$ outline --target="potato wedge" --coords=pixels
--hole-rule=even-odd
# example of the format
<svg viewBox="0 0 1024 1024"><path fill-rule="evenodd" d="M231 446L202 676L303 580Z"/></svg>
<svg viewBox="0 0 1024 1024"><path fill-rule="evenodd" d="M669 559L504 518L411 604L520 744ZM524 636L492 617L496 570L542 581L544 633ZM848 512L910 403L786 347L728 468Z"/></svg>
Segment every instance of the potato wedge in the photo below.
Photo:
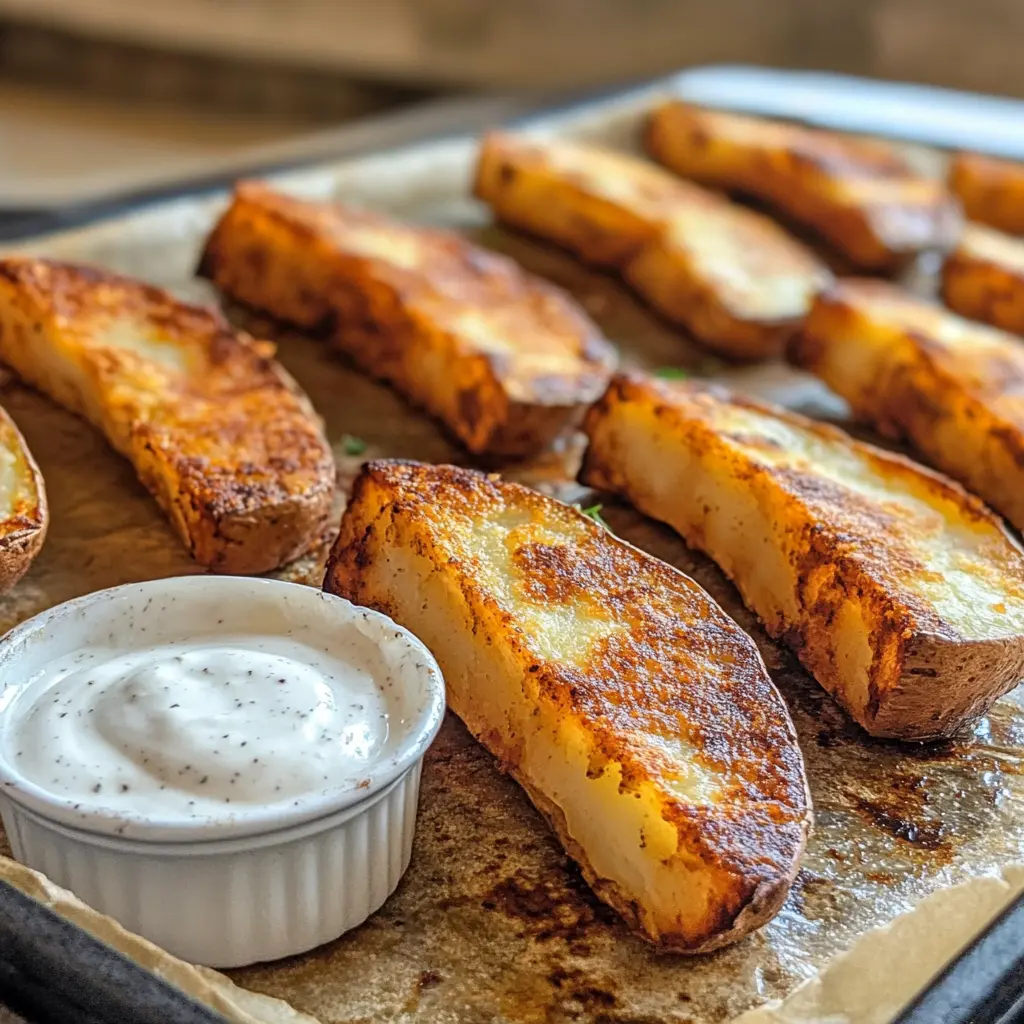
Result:
<svg viewBox="0 0 1024 1024"><path fill-rule="evenodd" d="M580 481L622 495L640 510L668 524L720 565L771 635L786 642L823 687L872 735L920 740L949 736L1024 678L1024 553L995 515L955 483L904 458L858 442L836 428L710 387L620 376L588 414L585 427L589 442Z"/></svg>
<svg viewBox="0 0 1024 1024"><path fill-rule="evenodd" d="M328 328L336 345L369 372L390 382L398 391L439 418L472 453L514 457L536 454L578 418L605 387L616 359L613 347L569 296L500 255L476 247L454 233L402 225L381 216L335 204L301 201L253 184L242 184L208 241L198 270L232 298L308 329Z"/></svg>
<svg viewBox="0 0 1024 1024"><path fill-rule="evenodd" d="M1007 331L1024 335L1024 241L977 224L967 224L957 246L945 259L942 271L941 288L943 301L953 311L970 319L986 322Z"/></svg>
<svg viewBox="0 0 1024 1024"><path fill-rule="evenodd" d="M475 735L521 783L600 897L620 912L629 925L665 949L699 953L735 941L772 917L786 897L810 824L810 807L802 761L788 713L749 637L687 576L619 540L577 510L528 489L456 467L374 461L357 479L327 571L324 589L386 612L423 638L445 673L449 705Z"/></svg>
<svg viewBox="0 0 1024 1024"><path fill-rule="evenodd" d="M942 182L921 177L889 146L786 123L709 110L671 100L653 111L646 130L646 147L654 158L681 175L717 187L758 197L814 230L857 267L879 270L895 269L919 251L947 249L955 243L961 227L960 207Z"/></svg>
<svg viewBox="0 0 1024 1024"><path fill-rule="evenodd" d="M657 239L644 248L625 268L626 281L657 311L692 332L706 347L732 359L753 360L779 356L804 319L815 295L832 282L832 275L818 258L766 217L717 198L709 205L696 204L672 216Z"/></svg>
<svg viewBox="0 0 1024 1024"><path fill-rule="evenodd" d="M129 460L199 564L225 573L255 573L272 569L300 555L320 539L329 516L334 484L334 460L309 401L272 358L273 346L234 331L218 313L182 303L160 289L96 269L13 256L0 260L0 358L24 380L101 430L112 447Z"/></svg>
<svg viewBox="0 0 1024 1024"><path fill-rule="evenodd" d="M10 590L25 574L42 547L49 524L48 504L42 475L20 432L5 410L0 407L0 594Z"/></svg>
<svg viewBox="0 0 1024 1024"><path fill-rule="evenodd" d="M499 220L560 245L591 266L623 269L642 249L658 238L666 222L685 207L715 205L711 195L697 186L683 182L658 167L629 154L562 140L535 140L492 131L481 142L473 185L474 194L490 207Z"/></svg>
<svg viewBox="0 0 1024 1024"><path fill-rule="evenodd" d="M817 299L804 331L789 351L793 362L818 376L849 403L854 414L888 437L907 440L933 465L953 477L1001 513L1019 529L1024 528L1024 346L1015 336L965 319L879 280L844 280Z"/></svg>
<svg viewBox="0 0 1024 1024"><path fill-rule="evenodd" d="M537 141L491 133L481 145L474 193L490 205L499 219L561 245L592 265L619 270L638 294L662 314L688 329L706 346L730 358L755 359L778 355L806 314L813 295L832 280L829 271L813 253L769 219L632 156L561 141Z"/></svg>
<svg viewBox="0 0 1024 1024"><path fill-rule="evenodd" d="M971 220L986 224L1011 234L1024 234L1024 164L973 153L958 153L950 161L948 181L951 191L959 198L966 216Z"/></svg>

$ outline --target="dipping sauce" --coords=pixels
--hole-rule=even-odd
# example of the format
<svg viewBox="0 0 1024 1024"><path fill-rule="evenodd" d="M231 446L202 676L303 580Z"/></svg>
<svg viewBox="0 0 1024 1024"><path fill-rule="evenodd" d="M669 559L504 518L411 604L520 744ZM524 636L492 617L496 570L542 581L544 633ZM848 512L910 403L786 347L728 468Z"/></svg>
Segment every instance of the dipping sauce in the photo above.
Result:
<svg viewBox="0 0 1024 1024"><path fill-rule="evenodd" d="M246 809L298 803L339 783L375 760L388 739L390 673L357 645L349 662L342 653L326 653L286 637L225 637L213 642L183 642L124 652L92 648L55 660L20 688L7 719L4 741L8 759L30 782L83 808L101 807L129 815L181 819L245 816Z"/></svg>

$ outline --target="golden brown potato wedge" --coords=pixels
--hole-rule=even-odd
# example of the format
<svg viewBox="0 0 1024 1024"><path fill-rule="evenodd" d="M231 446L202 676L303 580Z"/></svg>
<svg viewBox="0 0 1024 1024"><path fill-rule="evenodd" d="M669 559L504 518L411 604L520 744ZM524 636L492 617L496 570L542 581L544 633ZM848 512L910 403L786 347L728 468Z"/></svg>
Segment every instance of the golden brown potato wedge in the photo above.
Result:
<svg viewBox="0 0 1024 1024"><path fill-rule="evenodd" d="M801 756L787 712L750 638L687 576L619 540L577 510L523 487L455 467L374 461L357 479L327 571L324 589L386 612L421 637L436 656L445 676L449 705L524 787L600 897L617 909L631 926L665 949L699 953L735 941L772 917L783 901L796 870L811 818Z"/></svg>
<svg viewBox="0 0 1024 1024"><path fill-rule="evenodd" d="M949 736L1024 678L1024 553L992 512L953 482L906 459L856 441L838 429L713 388L621 376L588 414L585 427L589 440L581 481L623 495L638 509L666 523L719 564L771 635L786 642L820 683L871 735L918 740Z"/></svg>
<svg viewBox="0 0 1024 1024"><path fill-rule="evenodd" d="M657 239L667 221L680 210L695 205L714 205L710 194L633 155L561 140L535 140L493 131L482 139L474 180L474 194L491 208L499 220L558 244L592 266L623 269L647 245Z"/></svg>
<svg viewBox="0 0 1024 1024"><path fill-rule="evenodd" d="M273 359L273 346L234 331L218 313L181 303L160 289L96 269L11 256L0 261L0 358L26 382L100 429L114 449L129 459L199 564L227 573L254 573L269 570L302 554L320 539L330 512L334 481L334 459L307 399Z"/></svg>
<svg viewBox="0 0 1024 1024"><path fill-rule="evenodd" d="M791 348L792 361L815 374L848 401L855 415L887 436L907 440L932 463L985 500L1019 529L1024 527L1024 345L1013 335L967 320L885 282L855 279L842 281L817 299L804 331Z"/></svg>
<svg viewBox="0 0 1024 1024"><path fill-rule="evenodd" d="M791 124L703 109L678 101L670 101L655 109L647 125L646 146L653 157L679 174L713 186L758 197L813 229L855 265L866 269L891 270L923 250L946 250L954 244L961 228L960 208L942 182L921 177L889 146Z"/></svg>
<svg viewBox="0 0 1024 1024"><path fill-rule="evenodd" d="M968 218L1013 234L1024 234L1024 164L972 153L958 153L951 160L949 170L949 187L959 199Z"/></svg>
<svg viewBox="0 0 1024 1024"><path fill-rule="evenodd" d="M454 233L400 225L381 216L335 204L309 202L274 193L257 184L243 184L207 242L199 270L232 298L308 329L328 327L336 345L367 371L392 383L401 393L442 420L471 452L514 457L534 454L575 421L604 388L616 360L613 347L569 296L502 256L480 249Z"/></svg>
<svg viewBox="0 0 1024 1024"><path fill-rule="evenodd" d="M625 268L625 278L641 296L663 315L687 328L710 349L734 359L762 359L780 355L806 315L813 297L831 282L832 274L811 252L767 218L716 198L710 205L696 204L673 215L657 239L645 247Z"/></svg>
<svg viewBox="0 0 1024 1024"><path fill-rule="evenodd" d="M982 321L1008 331L1024 335L1024 241L980 225L967 224L956 248L947 256L943 266L941 286L943 300L950 309L970 319Z"/></svg>
<svg viewBox="0 0 1024 1024"><path fill-rule="evenodd" d="M680 180L634 156L561 141L536 142L497 133L487 136L481 146L474 193L490 205L499 219L559 244L592 265L619 270L639 295L664 315L687 328L706 346L732 358L753 359L778 355L808 310L812 298L832 277L817 257L772 221L717 194Z"/></svg>
<svg viewBox="0 0 1024 1024"><path fill-rule="evenodd" d="M43 479L38 467L21 434L5 410L0 407L0 593L6 592L23 577L42 547L49 522L48 507Z"/></svg>

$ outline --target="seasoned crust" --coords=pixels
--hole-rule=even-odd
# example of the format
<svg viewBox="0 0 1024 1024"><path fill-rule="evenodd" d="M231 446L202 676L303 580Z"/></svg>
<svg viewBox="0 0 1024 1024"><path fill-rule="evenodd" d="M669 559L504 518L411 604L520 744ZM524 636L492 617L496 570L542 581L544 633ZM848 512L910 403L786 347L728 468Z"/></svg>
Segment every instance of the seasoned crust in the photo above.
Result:
<svg viewBox="0 0 1024 1024"><path fill-rule="evenodd" d="M638 294L662 314L690 330L700 341L729 358L752 359L777 355L807 312L811 297L832 278L820 259L771 220L628 154L557 140L538 141L492 132L481 143L473 190L502 221L557 243L591 265L619 271Z"/></svg>
<svg viewBox="0 0 1024 1024"><path fill-rule="evenodd" d="M804 843L811 815L801 759L786 710L749 638L686 576L615 538L574 509L525 488L449 466L373 461L357 479L325 577L325 589L385 612L417 633L429 645L445 672L450 706L525 787L598 893L648 938L667 948L698 953L732 941L768 920L783 902Z"/></svg>
<svg viewBox="0 0 1024 1024"><path fill-rule="evenodd" d="M49 523L48 505L42 475L24 439L6 411L0 408L0 506L0 593L6 592L22 578L42 548Z"/></svg>
<svg viewBox="0 0 1024 1024"><path fill-rule="evenodd" d="M541 450L601 393L616 361L614 348L569 296L501 255L481 249L452 232L403 225L371 212L277 194L257 183L242 183L207 242L198 270L231 297L306 329L326 331L340 349L367 371L388 381L411 400L440 418L471 452L523 457Z"/></svg>
<svg viewBox="0 0 1024 1024"><path fill-rule="evenodd" d="M620 375L589 413L584 427L590 440L580 480L625 496L642 511L670 524L690 543L716 560L772 635L787 642L817 679L871 734L924 740L951 734L1017 684L1024 672L1024 554L997 517L955 483L902 457L855 441L838 429L717 389Z"/></svg>
<svg viewBox="0 0 1024 1024"><path fill-rule="evenodd" d="M943 301L953 311L972 320L978 320L1017 334L1024 334L1024 241L976 224L967 224L958 245L945 259L942 271L941 288Z"/></svg>
<svg viewBox="0 0 1024 1024"><path fill-rule="evenodd" d="M646 149L655 159L682 175L716 187L748 193L775 205L791 217L811 227L858 267L880 270L893 269L918 252L930 249L946 250L955 242L961 227L960 207L941 182L921 177L890 146L788 123L708 110L674 100L657 107L650 116L645 135Z"/></svg>
<svg viewBox="0 0 1024 1024"><path fill-rule="evenodd" d="M907 440L933 465L955 478L1001 513L1019 529L1024 527L1024 348L1016 336L962 318L935 304L880 281L850 279L840 283L817 298L803 333L789 349L792 361L820 377L849 403L854 414L887 436Z"/></svg>
<svg viewBox="0 0 1024 1024"><path fill-rule="evenodd" d="M962 152L954 155L950 162L948 179L950 189L959 199L968 218L1012 234L1024 234L1024 164L974 153Z"/></svg>
<svg viewBox="0 0 1024 1024"><path fill-rule="evenodd" d="M308 400L273 358L273 346L235 331L217 312L179 302L163 290L98 269L11 256L0 261L0 356L22 379L102 430L110 444L130 461L200 565L228 573L264 572L297 557L319 540L330 511L334 482L334 460Z"/></svg>

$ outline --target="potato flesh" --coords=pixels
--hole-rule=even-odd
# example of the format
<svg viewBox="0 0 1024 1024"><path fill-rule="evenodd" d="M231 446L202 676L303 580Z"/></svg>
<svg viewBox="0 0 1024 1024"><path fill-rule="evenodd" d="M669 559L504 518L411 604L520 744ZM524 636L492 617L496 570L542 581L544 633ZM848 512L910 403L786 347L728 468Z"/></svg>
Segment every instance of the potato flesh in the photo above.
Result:
<svg viewBox="0 0 1024 1024"><path fill-rule="evenodd" d="M965 227L958 250L976 259L986 261L1024 274L1024 240L1005 234L993 229L974 224L970 224Z"/></svg>
<svg viewBox="0 0 1024 1024"><path fill-rule="evenodd" d="M858 419L873 423L884 435L907 439L933 465L954 478L991 505L1019 529L1024 528L1024 399L1018 381L1024 378L1024 352L1019 339L1003 331L967 320L883 282L850 280L816 300L805 333L791 353L795 362L818 376L849 403Z"/></svg>
<svg viewBox="0 0 1024 1024"><path fill-rule="evenodd" d="M4 409L0 408L0 593L8 591L25 574L42 547L47 531L49 518L45 487L40 471L18 429Z"/></svg>
<svg viewBox="0 0 1024 1024"><path fill-rule="evenodd" d="M994 555L1013 553L990 523L967 520L958 505L937 495L923 475L920 480L883 474L884 465L865 457L862 451L838 440L826 440L782 421L741 407L730 408L719 428L753 438L764 438L771 446L766 450L757 443L735 445L741 456L761 465L811 473L848 494L851 500L862 499L895 515L910 528L900 532L910 554L923 569L903 579L906 587L933 607L936 614L967 638L988 639L1024 632L1024 595L1007 595L1006 581L991 573L989 559Z"/></svg>
<svg viewBox="0 0 1024 1024"><path fill-rule="evenodd" d="M472 453L521 458L539 452L578 421L587 405L604 389L617 356L612 346L571 297L507 258L478 247L456 233L398 223L383 216L334 203L306 201L273 192L258 183L243 183L207 241L199 270L232 298L301 327L328 333L334 344L361 366L440 419Z"/></svg>
<svg viewBox="0 0 1024 1024"><path fill-rule="evenodd" d="M965 213L970 219L1012 234L1024 234L1024 164L974 153L958 153L950 162L949 187L961 202Z"/></svg>
<svg viewBox="0 0 1024 1024"><path fill-rule="evenodd" d="M540 142L497 134L483 141L475 191L504 220L566 247L589 263L619 270L636 292L663 314L688 328L706 345L733 358L759 358L778 354L786 337L807 312L812 296L832 278L818 257L771 220L633 156L561 140Z"/></svg>
<svg viewBox="0 0 1024 1024"><path fill-rule="evenodd" d="M945 260L942 275L942 299L951 310L970 319L985 322L1001 329L1019 334L1024 333L1024 240L975 224L968 224L956 248Z"/></svg>
<svg viewBox="0 0 1024 1024"><path fill-rule="evenodd" d="M587 778L594 751L590 739L576 722L564 720L558 709L537 701L537 694L523 691L521 668L509 662L498 645L487 647L474 642L471 622L464 607L428 561L400 548L391 550L367 575L371 594L376 585L386 592L399 622L415 622L415 631L445 668L449 704L477 737L497 731L519 746L514 772L531 793L544 794L565 817L566 830L586 853L597 876L613 880L641 903L650 932L677 931L679 908L686 906L698 921L707 914L709 881L697 865L681 864L675 856L675 833L660 816L660 802L681 792L712 797L715 780L703 778L687 786L690 765L680 762L679 780L668 790L652 784L641 790L641 798L619 790L620 774L612 764L596 779ZM585 647L572 630L578 624L583 635L593 635L591 622L563 619L566 656Z"/></svg>
<svg viewBox="0 0 1024 1024"><path fill-rule="evenodd" d="M671 249L677 249L692 261L695 273L706 281L721 297L723 305L738 317L767 323L800 319L805 315L816 292L830 280L830 274L802 245L784 235L774 223L751 212L736 213L738 207L724 204L706 209L696 204L668 223L664 242Z"/></svg>
<svg viewBox="0 0 1024 1024"><path fill-rule="evenodd" d="M853 263L866 268L887 269L919 250L949 248L957 237L961 221L959 209L942 183L917 174L895 150L884 144L785 123L699 108L673 100L653 111L646 136L648 152L679 174L718 188L741 191L759 197L813 228Z"/></svg>
<svg viewBox="0 0 1024 1024"><path fill-rule="evenodd" d="M798 781L780 806L767 800L745 804L743 774L802 772L787 716L747 638L685 577L619 544L581 516L538 494L522 505L481 500L479 514L455 515L438 496L427 513L408 511L427 484L411 482L408 491L358 482L327 572L324 588L389 613L427 643L445 673L450 707L521 782L597 890L649 938L668 948L695 952L731 941L774 913L786 888L808 816L804 783ZM748 677L767 702L749 710L755 718L766 714L755 762L709 760L701 736L722 734L721 723L681 721L658 670L613 661L639 639L646 658L693 666L672 677L672 687L699 687L715 696L715 718L733 714L729 701L739 702L747 716ZM769 807L775 807L762 827L788 837L770 852L760 851L753 869L736 866L751 832L739 831L720 860L714 838L686 840L678 819L711 821L708 837ZM617 576L633 576L659 612L603 595L604 557L619 559ZM544 559L568 556L566 575L547 575L521 560L530 551ZM693 623L694 640L687 638L686 615L710 615L721 652L704 647L702 623ZM619 712L636 698L645 702L628 716ZM557 588L542 598L533 588L549 584ZM660 617L674 603L682 619ZM575 572L583 572L588 584L572 587ZM609 715L592 711L595 700L611 710ZM553 517L529 502L550 505Z"/></svg>
<svg viewBox="0 0 1024 1024"><path fill-rule="evenodd" d="M691 543L708 553L738 586L745 600L774 635L794 639L801 658L820 682L869 732L909 737L950 730L1017 681L1015 665L1024 664L1024 556L993 517L947 481L839 434L750 403L735 403L697 388L614 382L609 393L588 417L586 428L591 440L583 480L626 495L639 509L673 526ZM944 663L943 647L976 653L976 691L956 693L955 666ZM893 710L912 689L915 719L900 721Z"/></svg>
<svg viewBox="0 0 1024 1024"><path fill-rule="evenodd" d="M8 257L0 268L0 356L23 380L100 429L111 446L130 461L198 562L220 571L250 573L273 569L305 552L321 535L334 486L334 460L309 402L271 357L273 347L234 330L217 313L178 302L170 295L145 284L87 267Z"/></svg>
<svg viewBox="0 0 1024 1024"><path fill-rule="evenodd" d="M16 434L8 430L8 425L0 420L0 518L8 518L27 502L37 501L33 479L20 441Z"/></svg>
<svg viewBox="0 0 1024 1024"><path fill-rule="evenodd" d="M694 447L681 443L643 408L625 408L617 417L614 446L620 485L609 489L623 490L638 509L668 524L711 556L740 590L745 602L776 635L803 617L797 595L799 581L785 546L785 518L772 514L778 511L742 479L724 459L717 463L713 455L703 458ZM834 665L834 675L844 681L842 701L856 717L862 718L868 701L868 676L873 654L869 640L871 624L864 621L857 605L850 605L833 625L827 648L820 657L823 666ZM825 687L839 696L840 686L834 682Z"/></svg>

